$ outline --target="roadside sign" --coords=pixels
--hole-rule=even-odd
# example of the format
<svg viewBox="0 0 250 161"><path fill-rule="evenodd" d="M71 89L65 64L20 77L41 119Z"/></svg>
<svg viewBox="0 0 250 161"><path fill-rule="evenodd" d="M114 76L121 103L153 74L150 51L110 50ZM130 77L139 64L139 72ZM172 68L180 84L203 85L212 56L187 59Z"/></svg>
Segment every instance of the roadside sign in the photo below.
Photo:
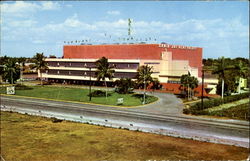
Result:
<svg viewBox="0 0 250 161"><path fill-rule="evenodd" d="M6 88L6 93L10 95L14 95L15 93L15 86L10 86Z"/></svg>
<svg viewBox="0 0 250 161"><path fill-rule="evenodd" d="M118 98L117 101L117 105L122 105L124 101L123 102L123 98Z"/></svg>

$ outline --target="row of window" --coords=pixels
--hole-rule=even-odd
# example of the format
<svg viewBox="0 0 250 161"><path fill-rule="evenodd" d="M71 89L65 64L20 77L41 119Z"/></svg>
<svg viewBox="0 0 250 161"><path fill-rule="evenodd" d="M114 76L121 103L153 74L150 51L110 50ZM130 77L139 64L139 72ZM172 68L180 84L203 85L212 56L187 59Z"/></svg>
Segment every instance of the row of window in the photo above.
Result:
<svg viewBox="0 0 250 161"><path fill-rule="evenodd" d="M168 83L178 84L182 83L179 81L174 81L168 80Z"/></svg>
<svg viewBox="0 0 250 161"><path fill-rule="evenodd" d="M95 71L84 71L68 70L44 70L40 72L45 73L46 73L50 75L58 75L75 76L90 76L90 74L93 78L95 75ZM124 72L115 72L114 75L115 78L135 78L137 73L133 72L134 73Z"/></svg>
<svg viewBox="0 0 250 161"><path fill-rule="evenodd" d="M58 67L62 66L65 67L84 67L89 68L89 67L93 68L96 67L95 63L93 62L58 62L48 61L48 66L54 67ZM139 63L110 63L110 65L117 69L137 69L139 67Z"/></svg>

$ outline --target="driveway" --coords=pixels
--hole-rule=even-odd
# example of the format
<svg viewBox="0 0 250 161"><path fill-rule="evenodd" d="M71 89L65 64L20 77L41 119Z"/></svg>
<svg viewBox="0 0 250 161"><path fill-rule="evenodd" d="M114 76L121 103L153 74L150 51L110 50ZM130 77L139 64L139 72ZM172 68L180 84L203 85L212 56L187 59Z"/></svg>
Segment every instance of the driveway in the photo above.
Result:
<svg viewBox="0 0 250 161"><path fill-rule="evenodd" d="M149 92L146 94L155 96L159 98L157 102L147 105L137 107L133 108L129 108L128 110L133 111L144 112L149 113L160 114L164 114L181 115L182 113L182 111L184 106L181 99L177 98L175 95L167 93ZM136 92L141 93L143 92L140 92L136 91Z"/></svg>

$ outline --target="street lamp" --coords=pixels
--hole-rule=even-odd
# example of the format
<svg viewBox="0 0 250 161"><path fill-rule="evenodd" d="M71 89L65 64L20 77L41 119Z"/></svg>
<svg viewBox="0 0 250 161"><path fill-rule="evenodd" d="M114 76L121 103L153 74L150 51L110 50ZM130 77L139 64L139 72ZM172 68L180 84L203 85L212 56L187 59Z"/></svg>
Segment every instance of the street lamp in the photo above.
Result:
<svg viewBox="0 0 250 161"><path fill-rule="evenodd" d="M144 90L143 103L141 104L145 104L145 93L146 87L145 74L145 68L144 71Z"/></svg>
<svg viewBox="0 0 250 161"><path fill-rule="evenodd" d="M91 101L91 67L89 67L90 76L90 80L89 91L89 101Z"/></svg>
<svg viewBox="0 0 250 161"><path fill-rule="evenodd" d="M203 110L203 101L204 93L203 95L204 85L204 70L202 66L202 91L201 102L201 106Z"/></svg>

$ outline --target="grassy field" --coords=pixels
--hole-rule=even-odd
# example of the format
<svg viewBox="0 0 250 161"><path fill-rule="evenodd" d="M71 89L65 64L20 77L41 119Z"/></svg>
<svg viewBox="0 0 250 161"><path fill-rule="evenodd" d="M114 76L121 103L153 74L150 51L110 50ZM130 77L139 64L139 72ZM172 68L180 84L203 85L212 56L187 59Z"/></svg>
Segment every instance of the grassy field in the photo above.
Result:
<svg viewBox="0 0 250 161"><path fill-rule="evenodd" d="M142 99L133 94L119 94L115 92L108 92L112 95L106 98L107 97L92 97L92 101L89 101L89 96L88 98L89 91L88 89L76 88L59 87L47 86L28 86L28 88L21 88L17 87L16 90L16 95L25 96L54 99L61 100L75 101L93 103L100 104L113 105L117 105L117 98L123 98L124 100L123 106L134 106L141 105ZM156 101L157 99L158 98L152 96L148 96L147 98L147 102L145 103L150 103ZM0 93L6 93L6 87L1 87L0 89Z"/></svg>
<svg viewBox="0 0 250 161"><path fill-rule="evenodd" d="M188 160L242 160L247 158L248 154L248 149L244 148L196 141L152 134L125 130L108 128L99 126L63 121L59 123L54 123L48 118L39 117L7 112L1 112L1 154L5 160L33 160L31 161L53 160L124 160Z"/></svg>

